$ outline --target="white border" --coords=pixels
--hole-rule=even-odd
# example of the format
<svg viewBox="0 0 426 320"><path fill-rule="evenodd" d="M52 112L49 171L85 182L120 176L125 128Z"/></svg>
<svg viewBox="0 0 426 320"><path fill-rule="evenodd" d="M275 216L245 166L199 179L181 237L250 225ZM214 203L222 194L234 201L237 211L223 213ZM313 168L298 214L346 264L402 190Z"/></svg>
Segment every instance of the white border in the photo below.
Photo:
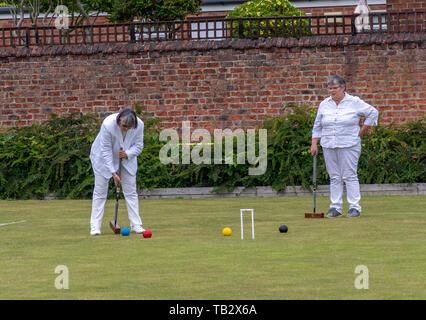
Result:
<svg viewBox="0 0 426 320"><path fill-rule="evenodd" d="M26 222L26 220L20 220L22 221L17 221L13 222L5 223L0 224L0 227L3 226L14 224L16 224Z"/></svg>

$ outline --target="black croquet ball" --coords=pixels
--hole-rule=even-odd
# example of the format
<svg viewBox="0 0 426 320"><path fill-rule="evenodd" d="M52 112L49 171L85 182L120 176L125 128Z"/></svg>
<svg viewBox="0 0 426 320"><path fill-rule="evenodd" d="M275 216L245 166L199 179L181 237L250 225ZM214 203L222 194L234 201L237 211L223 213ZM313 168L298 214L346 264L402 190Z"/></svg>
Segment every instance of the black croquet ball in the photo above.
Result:
<svg viewBox="0 0 426 320"><path fill-rule="evenodd" d="M283 224L283 226L282 224L279 228L280 233L286 233L288 231L288 227L287 226Z"/></svg>

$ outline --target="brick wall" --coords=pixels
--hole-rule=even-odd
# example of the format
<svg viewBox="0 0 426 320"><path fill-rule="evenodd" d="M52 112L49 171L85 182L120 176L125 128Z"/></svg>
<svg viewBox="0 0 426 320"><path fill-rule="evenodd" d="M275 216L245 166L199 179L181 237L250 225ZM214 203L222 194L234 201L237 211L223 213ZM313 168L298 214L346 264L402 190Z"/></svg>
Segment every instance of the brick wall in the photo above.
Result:
<svg viewBox="0 0 426 320"><path fill-rule="evenodd" d="M329 94L325 84L329 75L339 74L345 77L349 93L360 97L381 110L381 123L394 121L403 122L420 119L426 110L425 51L424 34L384 34L348 36L317 36L300 40L283 38L258 40L184 41L143 44L108 44L89 46L59 46L12 49L0 49L0 126L26 125L46 119L51 112L65 114L75 111L99 113L101 117L137 102L143 106L143 110L160 119L162 126L179 128L183 120L191 120L194 127L213 128L237 127L246 128L260 126L265 116L276 116L283 113L283 106L290 104L316 106Z"/></svg>
<svg viewBox="0 0 426 320"><path fill-rule="evenodd" d="M391 12L400 11L416 11L425 10L426 8L426 1L424 0L388 0L386 1L387 7L387 11Z"/></svg>

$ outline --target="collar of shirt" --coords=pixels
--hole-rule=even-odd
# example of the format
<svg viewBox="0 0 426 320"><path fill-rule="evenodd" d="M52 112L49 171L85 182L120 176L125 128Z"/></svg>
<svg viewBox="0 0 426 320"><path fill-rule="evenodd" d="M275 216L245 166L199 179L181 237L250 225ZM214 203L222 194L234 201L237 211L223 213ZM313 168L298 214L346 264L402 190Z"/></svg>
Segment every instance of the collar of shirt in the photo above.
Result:
<svg viewBox="0 0 426 320"><path fill-rule="evenodd" d="M352 100L353 97L345 92L345 94L343 98L339 104L341 104L343 102L348 100L348 101ZM326 101L329 103L330 103L334 102L335 103L333 99L331 96L327 98L326 97Z"/></svg>

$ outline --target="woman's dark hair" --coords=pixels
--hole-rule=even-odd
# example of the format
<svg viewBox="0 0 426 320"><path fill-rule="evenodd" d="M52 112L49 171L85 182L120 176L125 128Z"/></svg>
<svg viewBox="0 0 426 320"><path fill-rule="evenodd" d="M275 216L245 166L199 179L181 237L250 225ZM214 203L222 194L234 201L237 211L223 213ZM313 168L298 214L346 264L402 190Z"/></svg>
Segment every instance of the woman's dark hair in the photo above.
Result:
<svg viewBox="0 0 426 320"><path fill-rule="evenodd" d="M138 124L137 117L136 113L132 110L128 108L126 108L119 113L116 120L117 121L117 125L120 126L120 124L122 124L127 127L134 128L136 129Z"/></svg>

